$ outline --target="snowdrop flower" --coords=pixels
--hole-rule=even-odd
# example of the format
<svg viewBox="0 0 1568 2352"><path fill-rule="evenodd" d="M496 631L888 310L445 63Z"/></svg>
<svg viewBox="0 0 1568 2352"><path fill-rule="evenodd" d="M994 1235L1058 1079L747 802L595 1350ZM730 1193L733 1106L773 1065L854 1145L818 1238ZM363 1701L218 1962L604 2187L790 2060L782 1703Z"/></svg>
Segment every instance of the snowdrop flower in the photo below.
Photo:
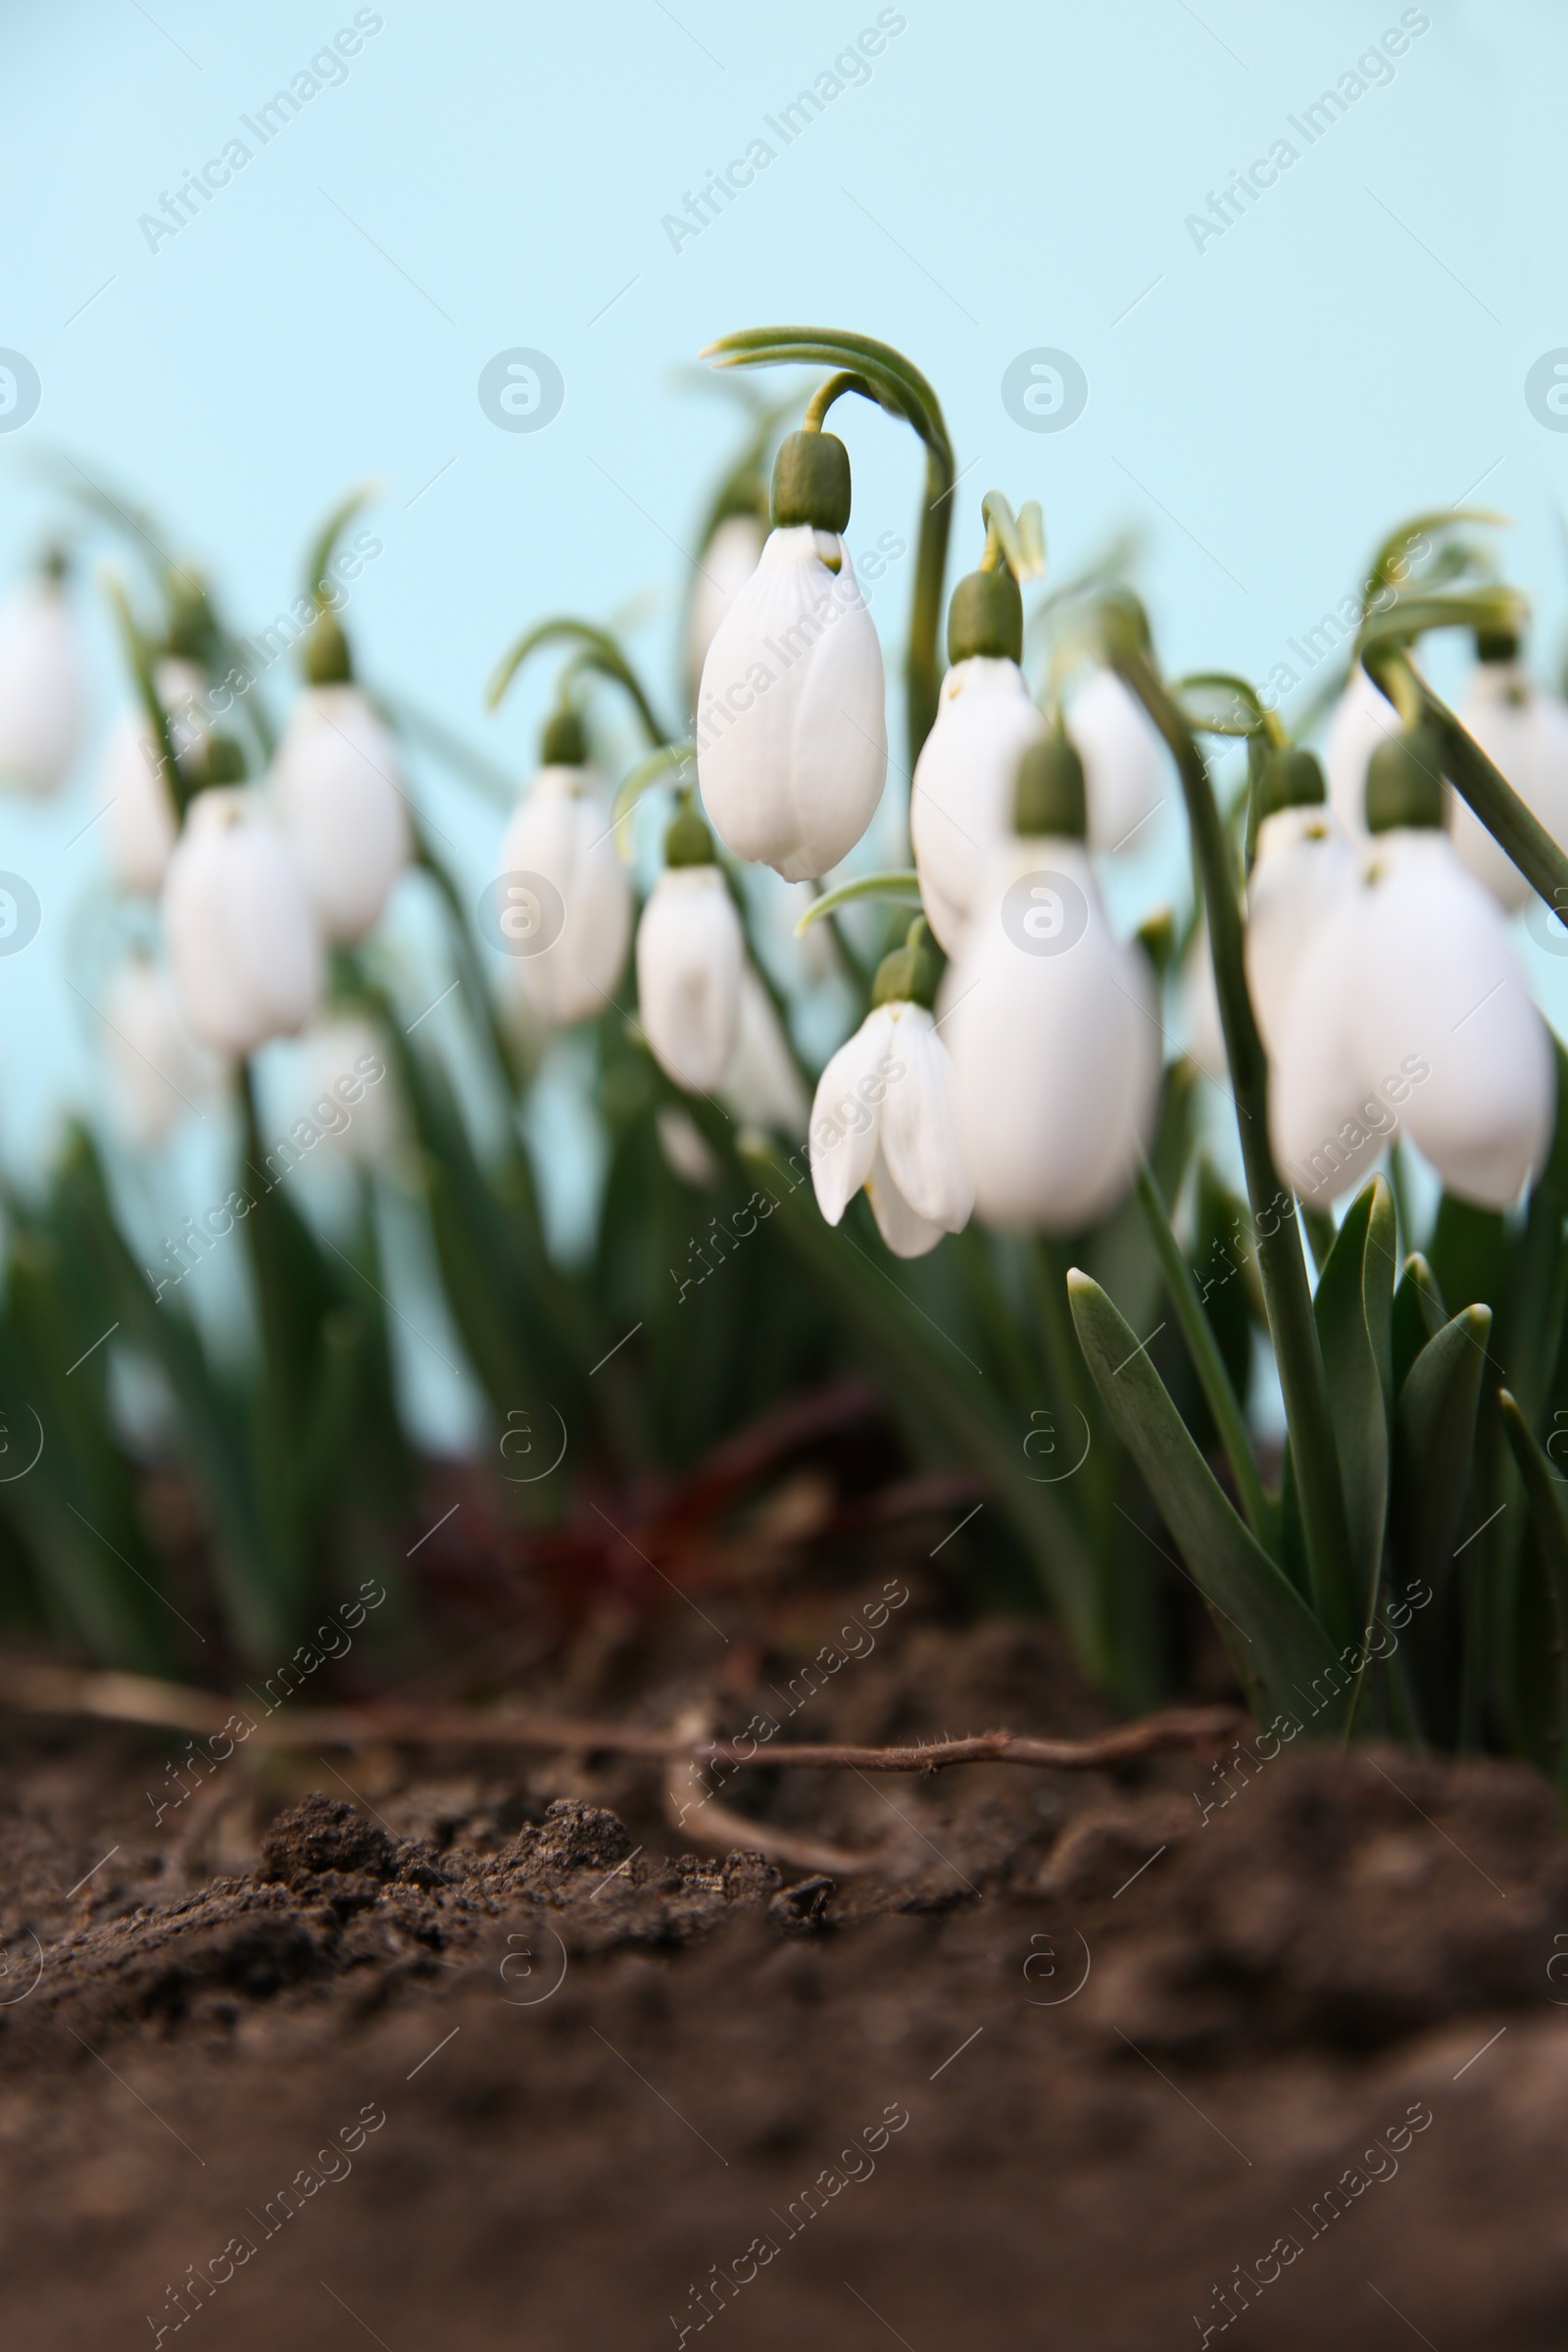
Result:
<svg viewBox="0 0 1568 2352"><path fill-rule="evenodd" d="M970 573L957 584L950 606L948 628L949 667L940 692L936 718L917 759L912 783L909 830L922 900L932 931L949 956L957 954L985 862L1009 830L1014 783L1023 751L1046 734L1046 721L1030 695L1018 663L1022 649L1022 603L1017 581L1005 567Z"/></svg>
<svg viewBox="0 0 1568 2352"><path fill-rule="evenodd" d="M1376 686L1357 659L1332 717L1326 742L1324 761L1330 806L1341 828L1353 843L1366 839L1368 832L1364 801L1368 762L1377 746L1400 732L1401 723L1397 710Z"/></svg>
<svg viewBox="0 0 1568 2352"><path fill-rule="evenodd" d="M298 1031L320 994L323 956L302 872L287 839L249 792L232 787L202 791L194 798L169 866L163 894L164 926L172 979L183 1015L197 1038L217 1052L245 1055L270 1038Z"/></svg>
<svg viewBox="0 0 1568 2352"><path fill-rule="evenodd" d="M1332 907L1355 867L1355 853L1327 805L1322 769L1312 753L1298 749L1275 753L1261 782L1258 804L1260 815L1248 893L1249 909L1245 943L1245 967L1255 1019L1265 1048L1274 1050L1301 956L1317 924Z"/></svg>
<svg viewBox="0 0 1568 2352"><path fill-rule="evenodd" d="M750 962L741 975L735 1046L719 1088L719 1097L739 1124L798 1138L806 1136L810 1112L810 1102L771 997Z"/></svg>
<svg viewBox="0 0 1568 2352"><path fill-rule="evenodd" d="M1102 1218L1126 1192L1152 1130L1162 1063L1154 976L1145 955L1115 939L1104 914L1087 851L1084 770L1075 749L1059 729L1026 752L1019 769L1014 836L996 851L985 874L960 956L946 977L944 1024L956 1072L960 1130L982 1218L998 1227L1070 1233Z"/></svg>
<svg viewBox="0 0 1568 2352"><path fill-rule="evenodd" d="M1075 695L1066 711L1066 730L1083 762L1087 802L1087 842L1096 854L1110 853L1131 845L1165 800L1171 779L1170 753L1141 704L1110 669L1100 669Z"/></svg>
<svg viewBox="0 0 1568 2352"><path fill-rule="evenodd" d="M601 775L587 764L584 732L574 712L558 712L546 726L539 769L528 794L509 822L500 853L501 877L520 876L525 892L541 880L549 887L540 909L543 930L518 930L515 968L519 987L533 1010L547 1022L564 1025L605 1011L622 968L631 932L632 899L612 835L609 794Z"/></svg>
<svg viewBox="0 0 1568 2352"><path fill-rule="evenodd" d="M766 525L755 511L730 513L720 520L701 554L692 587L688 626L688 666L692 685L698 687L712 639L738 594L757 569L766 535Z"/></svg>
<svg viewBox="0 0 1568 2352"><path fill-rule="evenodd" d="M294 845L319 927L328 943L348 946L363 940L375 926L414 848L406 793L393 739L361 691L348 679L308 685L291 711L272 768L272 791L278 818Z"/></svg>
<svg viewBox="0 0 1568 2352"><path fill-rule="evenodd" d="M1400 1122L1451 1193L1485 1207L1504 1208L1545 1160L1555 1116L1555 1063L1548 1032L1532 1002L1499 906L1461 863L1442 825L1444 795L1433 747L1403 734L1374 753L1367 775L1367 808L1374 838L1358 856L1356 871L1308 940L1281 1021L1270 1102L1271 1138L1279 1164L1303 1198L1334 1199L1358 1180Z"/></svg>
<svg viewBox="0 0 1568 2352"><path fill-rule="evenodd" d="M738 590L709 648L702 674L696 724L699 774L705 805L720 838L739 858L772 865L789 881L820 876L838 863L863 835L878 806L886 771L885 685L879 642L841 536L850 515L849 455L835 435L801 431L785 438L775 466L771 530L752 577Z"/></svg>
<svg viewBox="0 0 1568 2352"><path fill-rule="evenodd" d="M179 829L175 807L161 767L160 753L152 726L139 707L122 710L110 728L100 759L97 795L104 813L106 844L113 878L122 891L153 897L160 891ZM212 736L203 709L205 674L191 662L168 658L157 664L154 683L168 718L171 745L188 778L203 766ZM238 781L237 774L204 780Z"/></svg>
<svg viewBox="0 0 1568 2352"><path fill-rule="evenodd" d="M635 944L640 1017L654 1055L667 1075L687 1090L710 1094L721 1079L733 1054L738 1025L740 980L745 957L744 933L723 874L715 860L711 832L695 809L687 808L669 824L664 841L665 864L643 909Z"/></svg>
<svg viewBox="0 0 1568 2352"><path fill-rule="evenodd" d="M937 979L937 959L926 941L924 919L915 918L905 947L884 959L876 977L872 1008L856 1034L830 1058L820 1077L812 1108L809 1152L814 1191L824 1219L837 1226L855 1194L864 1187L883 1239L893 1253L908 1259L929 1252L947 1232L961 1231L973 1210L974 1189L959 1142L952 1065L930 1009Z"/></svg>
<svg viewBox="0 0 1568 2352"><path fill-rule="evenodd" d="M0 615L0 786L37 797L49 796L63 783L74 759L82 731L84 693L78 650L61 564L49 566L15 595Z"/></svg>
<svg viewBox="0 0 1568 2352"><path fill-rule="evenodd" d="M1517 642L1509 636L1478 641L1481 656L1459 713L1462 722L1554 840L1568 843L1568 708L1554 695L1533 684L1516 660ZM1456 793L1452 808L1452 840L1461 861L1511 913L1529 903L1531 886L1464 801Z"/></svg>
<svg viewBox="0 0 1568 2352"><path fill-rule="evenodd" d="M110 985L105 1005L105 1048L118 1122L132 1145L144 1148L156 1143L190 1112L199 1112L202 1100L219 1084L222 1065L193 1037L167 973L145 956L133 956L121 966Z"/></svg>
<svg viewBox="0 0 1568 2352"><path fill-rule="evenodd" d="M306 1117L350 1166L368 1174L383 1166L405 1137L399 1101L389 1082L384 1041L374 1023L362 1013L337 1012L314 1024L303 1040L296 1086L297 1118Z"/></svg>

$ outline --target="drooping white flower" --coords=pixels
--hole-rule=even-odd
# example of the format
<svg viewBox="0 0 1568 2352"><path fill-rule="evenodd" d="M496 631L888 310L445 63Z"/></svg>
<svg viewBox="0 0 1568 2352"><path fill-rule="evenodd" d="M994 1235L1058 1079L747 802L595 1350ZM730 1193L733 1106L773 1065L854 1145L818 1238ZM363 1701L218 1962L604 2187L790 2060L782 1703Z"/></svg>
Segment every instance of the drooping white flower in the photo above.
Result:
<svg viewBox="0 0 1568 2352"><path fill-rule="evenodd" d="M1559 846L1568 844L1568 709L1558 697L1534 684L1517 662L1482 660L1473 671L1459 716L1481 747ZM1510 912L1530 901L1530 885L1460 796L1454 795L1451 821L1453 844L1463 863Z"/></svg>
<svg viewBox="0 0 1568 2352"><path fill-rule="evenodd" d="M691 593L688 628L688 668L694 689L701 679L706 659L714 636L738 593L757 569L766 534L766 525L756 513L737 513L726 515L713 531L698 562Z"/></svg>
<svg viewBox="0 0 1568 2352"><path fill-rule="evenodd" d="M66 590L61 579L46 573L35 577L17 592L0 612L0 787L39 797L53 793L66 780L79 745L83 722L84 693L79 653Z"/></svg>
<svg viewBox="0 0 1568 2352"><path fill-rule="evenodd" d="M741 977L737 1030L731 1057L718 1090L721 1101L740 1124L777 1132L793 1139L806 1135L810 1109L809 1100L772 1001L755 969L748 962Z"/></svg>
<svg viewBox="0 0 1568 2352"><path fill-rule="evenodd" d="M307 1031L296 1075L297 1116L308 1116L321 1138L352 1166L368 1173L383 1166L405 1137L401 1107L389 1070L385 1040L372 1021L358 1012L330 1012Z"/></svg>
<svg viewBox="0 0 1568 2352"><path fill-rule="evenodd" d="M98 798L104 813L105 843L113 877L122 891L152 897L160 890L179 828L174 805L162 770L154 731L143 710L132 705L117 715L104 742L98 771ZM171 658L156 664L155 685L168 717L171 747L185 771L193 769L211 731L202 701L206 681L199 667Z"/></svg>
<svg viewBox="0 0 1568 2352"><path fill-rule="evenodd" d="M221 1063L192 1035L168 974L146 956L133 956L119 968L110 985L104 1008L104 1044L118 1123L132 1144L144 1148L160 1140L187 1115L197 1112L221 1076Z"/></svg>
<svg viewBox="0 0 1568 2352"><path fill-rule="evenodd" d="M865 833L879 803L886 772L885 684L880 645L846 548L837 534L802 524L772 530L753 575L736 593L704 662L696 724L699 774L705 806L721 840L740 858L770 864L789 881L819 877L837 864Z"/></svg>
<svg viewBox="0 0 1568 2352"><path fill-rule="evenodd" d="M982 871L995 847L1010 833L1012 792L1023 749L1046 734L1046 719L1032 699L1016 661L978 654L956 662L945 673L936 717L916 761L910 801L909 827L922 903L933 933L949 956L957 954Z"/></svg>
<svg viewBox="0 0 1568 2352"><path fill-rule="evenodd" d="M606 1011L625 960L631 928L633 898L613 841L609 795L602 777L589 765L548 764L538 769L527 796L509 822L500 853L501 874L543 878L556 896L543 910L544 930L521 941L530 951L514 957L518 986L541 1019L563 1026Z"/></svg>
<svg viewBox="0 0 1568 2352"><path fill-rule="evenodd" d="M1266 1049L1275 1050L1297 974L1308 939L1335 904L1356 868L1355 853L1328 806L1306 805L1279 808L1259 824L1248 895L1249 906L1245 943L1246 973L1258 1029Z"/></svg>
<svg viewBox="0 0 1568 2352"><path fill-rule="evenodd" d="M234 787L199 792L192 803L168 869L163 896L164 926L172 979L185 1019L197 1037L216 1051L236 1055L247 1054L268 1039L296 1032L309 1016L320 992L323 953L302 872L290 842L251 793Z"/></svg>
<svg viewBox="0 0 1568 2352"><path fill-rule="evenodd" d="M1147 838L1147 826L1174 785L1169 752L1143 707L1111 670L1099 668L1074 697L1066 711L1066 729L1084 764L1086 786L1089 847L1098 854L1111 853Z"/></svg>
<svg viewBox="0 0 1568 2352"><path fill-rule="evenodd" d="M410 860L413 845L406 791L393 740L358 687L347 682L307 686L292 710L272 767L272 789L279 818L295 847L320 929L330 943L348 945L363 940L377 923L394 885Z"/></svg>
<svg viewBox="0 0 1568 2352"><path fill-rule="evenodd" d="M730 1061L738 1029L740 984L746 947L740 921L720 868L713 862L670 863L659 877L641 915L636 942L636 963L641 1020L655 1056L669 1077L689 1091L710 1093L718 1085Z"/></svg>
<svg viewBox="0 0 1568 2352"><path fill-rule="evenodd" d="M1372 754L1382 742L1399 733L1402 721L1393 704L1385 697L1357 660L1331 720L1324 751L1324 764L1330 806L1343 831L1353 843L1366 839L1368 832L1364 798L1367 767Z"/></svg>
<svg viewBox="0 0 1568 2352"><path fill-rule="evenodd" d="M1108 926L1084 843L1071 838L1033 836L1008 842L997 851L985 874L959 957L949 970L940 1000L956 1080L960 1129L982 1219L1000 1228L1069 1233L1101 1219L1127 1191L1152 1127L1161 1064L1161 1035L1152 971L1144 954L1119 942Z"/></svg>
<svg viewBox="0 0 1568 2352"><path fill-rule="evenodd" d="M837 1226L855 1194L864 1187L885 1244L898 1256L912 1258L933 1250L945 1233L962 1230L974 1206L974 1189L959 1139L952 1064L930 1009L906 998L877 1004L852 1038L829 1060L818 1083L812 1107L809 1152L814 1191L824 1219Z"/></svg>
<svg viewBox="0 0 1568 2352"><path fill-rule="evenodd" d="M1270 1093L1270 1137L1283 1173L1306 1199L1333 1200L1358 1180L1400 1125L1431 1162L1450 1192L1486 1207L1504 1208L1545 1161L1556 1108L1554 1059L1546 1027L1532 1002L1500 908L1461 863L1445 832L1426 826L1378 834L1359 855L1356 872L1309 938L1281 1020Z"/></svg>

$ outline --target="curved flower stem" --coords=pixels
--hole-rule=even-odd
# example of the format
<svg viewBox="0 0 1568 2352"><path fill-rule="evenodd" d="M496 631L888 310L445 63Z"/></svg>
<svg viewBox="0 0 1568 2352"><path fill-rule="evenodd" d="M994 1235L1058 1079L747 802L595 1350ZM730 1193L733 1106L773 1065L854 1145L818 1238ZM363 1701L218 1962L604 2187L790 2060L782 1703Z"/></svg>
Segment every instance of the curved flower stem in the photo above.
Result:
<svg viewBox="0 0 1568 2352"><path fill-rule="evenodd" d="M1180 776L1205 903L1213 966L1266 1303L1288 1421L1313 1603L1333 1639L1347 1641L1355 1628L1355 1601L1350 1586L1348 1521L1316 1326L1294 1210L1274 1166L1267 1130L1267 1063L1245 979L1242 916L1232 856L1204 761L1178 707L1131 632L1119 628L1110 635L1106 655L1119 677L1142 704L1173 754Z"/></svg>
<svg viewBox="0 0 1568 2352"><path fill-rule="evenodd" d="M620 685L631 698L651 743L659 748L672 741L655 713L639 679L615 640L606 630L572 616L556 616L525 632L513 646L496 670L486 694L487 708L496 709L524 661L536 650L550 643L576 643L582 650L579 660Z"/></svg>
<svg viewBox="0 0 1568 2352"><path fill-rule="evenodd" d="M804 414L803 430L821 431L830 408L839 397L849 393L855 393L873 401L877 400L877 393L864 375L855 370L840 370L826 379L812 395Z"/></svg>
<svg viewBox="0 0 1568 2352"><path fill-rule="evenodd" d="M1159 1258L1168 1293L1237 1485L1247 1521L1263 1547L1273 1553L1277 1544L1277 1531L1247 1434L1245 1420L1194 1276L1172 1230L1167 1209L1146 1159L1140 1165L1137 1181L1138 1196Z"/></svg>
<svg viewBox="0 0 1568 2352"><path fill-rule="evenodd" d="M956 473L952 447L937 397L924 376L898 351L872 338L838 330L792 326L750 329L718 339L701 354L721 366L808 365L828 367L860 379L881 408L908 422L926 445L927 463L906 661L906 702L908 760L910 770L935 718L944 664L940 641L946 567ZM844 381L838 389L861 388Z"/></svg>
<svg viewBox="0 0 1568 2352"><path fill-rule="evenodd" d="M1402 695L1414 698L1422 717L1441 742L1445 772L1502 850L1547 905L1560 911L1568 906L1568 856L1541 823L1448 707L1435 694L1398 645L1380 639L1374 629L1363 646L1362 661L1367 673L1396 707Z"/></svg>
<svg viewBox="0 0 1568 2352"><path fill-rule="evenodd" d="M819 919L850 904L867 900L916 906L921 905L917 873L912 869L898 869L860 875L822 893L802 915L795 926L795 937L801 937Z"/></svg>

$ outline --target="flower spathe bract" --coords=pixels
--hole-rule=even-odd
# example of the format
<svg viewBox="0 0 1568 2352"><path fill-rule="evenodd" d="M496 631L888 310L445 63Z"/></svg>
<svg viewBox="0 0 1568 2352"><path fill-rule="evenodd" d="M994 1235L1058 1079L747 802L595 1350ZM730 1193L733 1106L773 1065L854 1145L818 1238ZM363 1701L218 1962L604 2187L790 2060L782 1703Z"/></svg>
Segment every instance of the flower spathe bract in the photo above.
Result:
<svg viewBox="0 0 1568 2352"><path fill-rule="evenodd" d="M1483 1207L1504 1208L1545 1161L1555 1111L1555 1064L1548 1033L1531 999L1501 912L1488 892L1464 869L1446 834L1426 828L1382 834L1361 853L1356 874L1306 945L1281 1026L1270 1096L1270 1137L1283 1173L1306 1199L1331 1200L1350 1188L1401 1125L1452 1193Z"/></svg>
<svg viewBox="0 0 1568 2352"><path fill-rule="evenodd" d="M286 837L248 790L225 787L197 793L170 862L163 893L164 925L171 970L182 1013L197 1038L217 1052L245 1055L269 1039L300 1030L316 1004L323 979L321 944L299 863Z"/></svg>
<svg viewBox="0 0 1568 2352"><path fill-rule="evenodd" d="M717 833L736 857L774 866L788 881L819 877L838 863L863 835L879 803L886 772L885 682L879 642L843 543L833 534L803 524L771 531L754 574L736 593L704 662L696 724L699 775L705 807Z"/></svg>
<svg viewBox="0 0 1568 2352"><path fill-rule="evenodd" d="M1001 1228L1070 1233L1104 1216L1128 1190L1152 1127L1161 1068L1161 1036L1152 969L1141 951L1123 945L1109 929L1084 844L1062 837L1013 839L997 851L984 876L961 955L947 973L939 1000L956 1079L960 1129L982 1219Z"/></svg>
<svg viewBox="0 0 1568 2352"><path fill-rule="evenodd" d="M1013 790L1023 750L1046 734L1046 720L1031 697L1018 664L1009 659L980 655L956 662L944 675L935 721L918 757L912 781L909 827L922 903L933 933L948 955L956 955L987 858L1011 830Z"/></svg>
<svg viewBox="0 0 1568 2352"><path fill-rule="evenodd" d="M671 866L660 874L641 916L636 940L636 966L641 1020L655 1056L669 1077L688 1090L709 1094L718 1085L730 1061L738 1029L740 981L745 955L744 933L722 872L714 863Z"/></svg>
<svg viewBox="0 0 1568 2352"><path fill-rule="evenodd" d="M1535 685L1516 662L1481 661L1474 669L1459 716L1486 754L1559 846L1568 843L1568 709L1558 697ZM1465 802L1456 793L1452 810L1452 839L1462 862L1509 911L1516 910L1530 900L1530 885Z"/></svg>
<svg viewBox="0 0 1568 2352"><path fill-rule="evenodd" d="M1097 854L1114 852L1147 841L1151 821L1167 795L1172 779L1169 753L1146 711L1113 672L1100 668L1074 696L1065 714L1066 729L1083 762L1088 815L1088 844Z"/></svg>
<svg viewBox="0 0 1568 2352"><path fill-rule="evenodd" d="M586 765L548 765L537 771L528 794L509 822L500 853L501 873L542 877L560 898L560 930L538 952L514 958L518 986L534 1011L549 1023L564 1025L606 1011L625 961L632 921L632 895L613 841L608 791L597 771Z"/></svg>
<svg viewBox="0 0 1568 2352"><path fill-rule="evenodd" d="M69 773L81 739L84 694L75 631L63 582L46 574L26 583L0 612L0 786L40 798L56 791Z"/></svg>
<svg viewBox="0 0 1568 2352"><path fill-rule="evenodd" d="M930 1251L947 1232L960 1231L974 1208L974 1189L959 1139L951 1061L930 1010L904 999L875 1005L858 1030L830 1058L818 1082L811 1113L809 1152L814 1192L824 1219L837 1226L856 1192L865 1188L882 1237L893 1253L908 1259Z"/></svg>
<svg viewBox="0 0 1568 2352"><path fill-rule="evenodd" d="M1306 943L1355 872L1356 855L1329 807L1306 805L1279 808L1259 825L1253 866L1249 882L1245 956L1246 972L1259 1033L1266 1048L1274 1048Z"/></svg>
<svg viewBox="0 0 1568 2352"><path fill-rule="evenodd" d="M391 736L361 691L349 682L307 687L293 708L270 773L277 814L296 850L319 926L329 943L348 946L364 939L378 921L394 884L408 863L413 846L404 783Z"/></svg>

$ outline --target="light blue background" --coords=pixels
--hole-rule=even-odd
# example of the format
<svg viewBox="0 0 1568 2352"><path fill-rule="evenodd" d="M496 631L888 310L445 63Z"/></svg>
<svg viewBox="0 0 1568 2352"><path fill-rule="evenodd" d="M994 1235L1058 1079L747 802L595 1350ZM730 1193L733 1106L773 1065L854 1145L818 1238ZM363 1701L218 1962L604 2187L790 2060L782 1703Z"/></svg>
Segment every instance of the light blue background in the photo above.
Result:
<svg viewBox="0 0 1568 2352"><path fill-rule="evenodd" d="M481 687L509 637L549 609L640 615L633 636L672 719L679 604L695 519L736 436L736 412L677 376L713 334L766 320L849 324L903 347L936 382L963 468L954 557L973 563L984 489L1042 498L1058 573L1132 521L1148 531L1141 577L1168 663L1236 666L1258 677L1354 582L1372 545L1405 512L1474 495L1513 515L1502 558L1543 616L1537 654L1553 669L1567 569L1560 522L1568 446L1527 413L1523 377L1541 351L1566 342L1562 110L1568 28L1560 8L1432 0L1429 29L1239 223L1200 254L1184 220L1271 143L1404 12L1387 0L1322 0L1308 10L1228 0L901 8L906 28L714 223L675 252L661 219L736 155L879 14L869 0L799 0L787 10L628 0L594 9L384 4L382 30L181 233L152 252L137 222L355 17L340 0L222 8L184 0L64 0L23 11L4 17L0 118L9 220L0 342L28 354L44 384L38 415L0 444L0 573L21 568L54 508L35 483L40 452L69 452L94 478L144 497L252 630L293 596L307 533L348 483L381 476L384 553L357 591L349 621L367 673L415 695L520 773L548 673L487 720ZM95 1087L89 1019L60 984L105 922L93 836L65 849L94 808L90 755L57 805L0 805L0 862L34 878L46 911L37 946L0 966L0 1151L14 1169L35 1164L63 1102ZM836 413L857 466L852 549L912 526L919 456L909 435L856 402ZM514 344L550 352L566 383L563 413L538 434L496 430L475 397L484 362ZM1059 434L1022 430L999 397L1006 363L1036 345L1065 347L1088 371L1088 411ZM419 786L478 887L502 816L430 769ZM908 580L897 568L875 604L893 670ZM123 692L100 626L93 718L99 734Z"/></svg>

